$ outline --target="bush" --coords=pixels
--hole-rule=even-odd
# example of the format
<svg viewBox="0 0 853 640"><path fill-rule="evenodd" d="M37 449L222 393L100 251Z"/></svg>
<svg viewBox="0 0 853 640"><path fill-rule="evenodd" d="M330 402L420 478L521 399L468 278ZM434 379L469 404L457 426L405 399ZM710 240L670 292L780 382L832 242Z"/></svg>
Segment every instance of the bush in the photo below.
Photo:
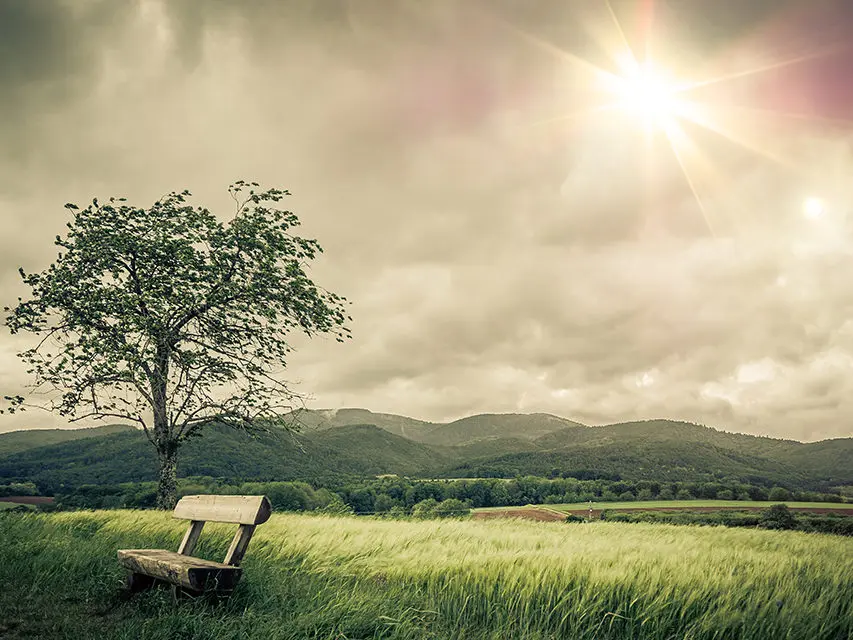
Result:
<svg viewBox="0 0 853 640"><path fill-rule="evenodd" d="M0 485L0 497L15 496L35 496L39 495L38 489L34 483L29 482L18 483L14 482L12 483Z"/></svg>
<svg viewBox="0 0 853 640"><path fill-rule="evenodd" d="M760 524L763 528L772 529L793 529L797 527L797 522L796 518L785 504L775 504L761 513Z"/></svg>
<svg viewBox="0 0 853 640"><path fill-rule="evenodd" d="M351 515L355 513L351 506L347 505L337 494L333 494L334 496L326 505L317 511L333 515Z"/></svg>
<svg viewBox="0 0 853 640"><path fill-rule="evenodd" d="M374 511L377 513L383 513L391 511L394 507L399 507L399 503L386 494L378 494L374 502Z"/></svg>
<svg viewBox="0 0 853 640"><path fill-rule="evenodd" d="M413 517L424 519L432 518L434 515L435 509L438 503L434 498L428 498L417 503L413 506L412 513Z"/></svg>
<svg viewBox="0 0 853 640"><path fill-rule="evenodd" d="M781 487L775 486L770 491L768 494L768 499L772 501L783 501L791 499L791 494L788 490Z"/></svg>
<svg viewBox="0 0 853 640"><path fill-rule="evenodd" d="M460 517L470 515L470 508L461 501L457 499L451 498L438 503L433 509L434 516L439 517Z"/></svg>

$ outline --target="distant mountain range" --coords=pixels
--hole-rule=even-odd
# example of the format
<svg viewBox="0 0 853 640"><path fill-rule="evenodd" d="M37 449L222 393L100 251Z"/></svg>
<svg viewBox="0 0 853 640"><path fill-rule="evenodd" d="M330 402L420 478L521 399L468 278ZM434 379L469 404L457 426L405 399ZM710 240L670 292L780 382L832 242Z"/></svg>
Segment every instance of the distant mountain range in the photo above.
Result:
<svg viewBox="0 0 853 640"><path fill-rule="evenodd" d="M185 444L179 464L180 476L199 475L237 479L325 481L331 479L386 474L420 477L511 477L523 475L692 481L725 480L815 490L853 484L853 437L807 443L725 432L685 422L656 420L592 427L548 414L479 414L448 423L432 423L392 414L374 413L364 409L299 410L287 421L300 429L295 435L282 428L252 437L225 427L210 427L203 437ZM34 481L47 489L84 484L108 484L156 478L155 452L142 433L128 426L115 425L79 430L30 430L0 434L0 482Z"/></svg>

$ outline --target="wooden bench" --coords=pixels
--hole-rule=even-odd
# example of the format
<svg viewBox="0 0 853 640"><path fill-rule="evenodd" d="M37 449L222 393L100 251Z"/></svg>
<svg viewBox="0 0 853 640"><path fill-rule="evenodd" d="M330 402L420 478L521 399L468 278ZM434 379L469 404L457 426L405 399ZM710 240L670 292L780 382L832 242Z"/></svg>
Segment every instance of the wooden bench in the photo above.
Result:
<svg viewBox="0 0 853 640"><path fill-rule="evenodd" d="M172 517L191 521L177 552L160 549L117 550L119 563L128 570L128 586L131 591L139 591L152 587L158 582L172 583L175 595L185 592L195 595L210 591L225 595L230 594L241 577L242 570L239 566L250 542L256 526L267 521L271 514L271 505L266 496L195 495L183 497L177 504ZM223 522L240 524L222 563L206 560L192 556L205 522Z"/></svg>

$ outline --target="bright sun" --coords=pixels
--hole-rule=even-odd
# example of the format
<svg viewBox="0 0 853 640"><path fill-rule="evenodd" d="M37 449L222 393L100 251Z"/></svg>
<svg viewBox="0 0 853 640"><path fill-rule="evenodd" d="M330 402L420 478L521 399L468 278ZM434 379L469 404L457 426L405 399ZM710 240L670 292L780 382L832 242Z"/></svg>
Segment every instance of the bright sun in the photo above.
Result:
<svg viewBox="0 0 853 640"><path fill-rule="evenodd" d="M803 211L805 216L810 219L816 219L821 217L824 212L824 204L819 198L813 197L808 197L803 204Z"/></svg>
<svg viewBox="0 0 853 640"><path fill-rule="evenodd" d="M611 106L641 119L644 125L666 131L671 126L681 107L677 94L677 86L665 74L650 63L641 64L632 60L622 66L621 75L608 75L605 79L605 88L617 98Z"/></svg>

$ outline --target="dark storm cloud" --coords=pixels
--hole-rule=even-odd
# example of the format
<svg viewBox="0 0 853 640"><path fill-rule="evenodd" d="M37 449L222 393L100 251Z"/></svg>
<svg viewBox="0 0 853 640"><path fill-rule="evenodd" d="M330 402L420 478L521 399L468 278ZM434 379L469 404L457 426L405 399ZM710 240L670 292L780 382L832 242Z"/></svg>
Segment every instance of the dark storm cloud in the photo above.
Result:
<svg viewBox="0 0 853 640"><path fill-rule="evenodd" d="M721 137L690 130L697 152L683 155L703 204L698 205L664 136L656 136L654 152L630 117L565 118L591 102L590 73L555 54L549 43L614 70L605 48L619 41L603 2L317 0L310 2L195 0L65 3L0 0L0 140L0 209L5 233L0 240L0 291L7 300L21 293L15 269L41 270L55 254L50 239L64 227L64 202L121 194L144 206L170 189L192 189L199 203L228 215L227 183L241 177L292 190L288 203L327 250L316 271L318 281L353 300L355 340L344 346L328 341L301 341L288 369L319 406L361 406L439 420L479 411L547 411L592 422L664 416L697 420L731 429L807 438L847 435L853 411L853 295L843 275L853 269L849 172L853 166L848 129L738 115L739 134L794 167L783 165ZM839 49L838 26L847 12L845 3L725 2L613 2L626 36L639 52L648 32L676 71L730 73L827 44ZM836 115L846 98L813 78L843 67L837 56L715 87L710 96L725 103L805 105L811 114ZM13 355L25 342L6 335L0 342L0 388L14 391L27 379ZM47 416L27 414L0 422L0 429L51 424ZM806 218L802 202L820 196L827 210Z"/></svg>
<svg viewBox="0 0 853 640"><path fill-rule="evenodd" d="M28 135L37 130L41 116L60 112L86 92L91 91L98 78L102 50L132 14L133 3L87 0L76 2L30 2L19 0L1 0L0 5L0 104L3 116L0 137L4 150L3 160L25 161L33 151Z"/></svg>

